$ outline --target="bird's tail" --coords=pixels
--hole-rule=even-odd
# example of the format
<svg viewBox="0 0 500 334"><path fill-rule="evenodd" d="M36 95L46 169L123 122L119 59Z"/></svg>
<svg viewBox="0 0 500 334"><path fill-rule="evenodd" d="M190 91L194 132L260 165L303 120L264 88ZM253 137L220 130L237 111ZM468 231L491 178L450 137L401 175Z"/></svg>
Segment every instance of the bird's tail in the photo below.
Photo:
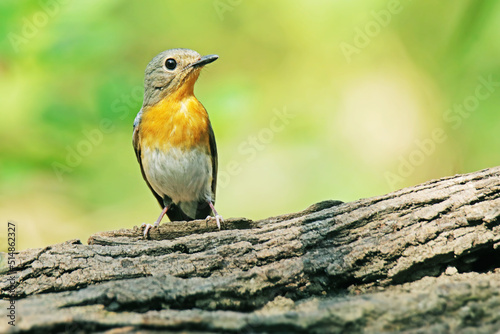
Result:
<svg viewBox="0 0 500 334"><path fill-rule="evenodd" d="M172 203L169 209L166 214L171 221L188 221L196 219L204 219L208 216L211 215L212 211L207 201L203 201L201 202L181 202L176 205Z"/></svg>
<svg viewBox="0 0 500 334"><path fill-rule="evenodd" d="M172 203L166 213L170 220L171 221L188 221L193 220L193 218L189 216L177 205Z"/></svg>

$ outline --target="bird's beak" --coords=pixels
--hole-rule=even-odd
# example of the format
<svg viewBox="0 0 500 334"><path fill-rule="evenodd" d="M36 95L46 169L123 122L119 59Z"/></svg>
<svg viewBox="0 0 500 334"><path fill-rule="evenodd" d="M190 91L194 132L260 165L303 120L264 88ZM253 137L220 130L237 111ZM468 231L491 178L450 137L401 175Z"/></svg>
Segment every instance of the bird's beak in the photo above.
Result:
<svg viewBox="0 0 500 334"><path fill-rule="evenodd" d="M217 55L208 55L201 57L201 59L191 64L191 67L198 68L196 67L201 67L214 61L218 59L220 57Z"/></svg>

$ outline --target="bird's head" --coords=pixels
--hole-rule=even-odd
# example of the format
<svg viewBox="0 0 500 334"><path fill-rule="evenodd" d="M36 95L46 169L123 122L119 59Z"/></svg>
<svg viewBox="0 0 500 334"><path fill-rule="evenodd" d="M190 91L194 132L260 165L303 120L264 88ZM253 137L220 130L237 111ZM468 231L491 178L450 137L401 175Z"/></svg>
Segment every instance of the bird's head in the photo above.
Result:
<svg viewBox="0 0 500 334"><path fill-rule="evenodd" d="M203 66L218 59L218 55L213 55L201 56L195 51L188 49L177 48L164 51L153 58L146 68L145 73L145 83L144 106L150 106L154 105L166 97L173 94L187 95L192 94L195 83Z"/></svg>

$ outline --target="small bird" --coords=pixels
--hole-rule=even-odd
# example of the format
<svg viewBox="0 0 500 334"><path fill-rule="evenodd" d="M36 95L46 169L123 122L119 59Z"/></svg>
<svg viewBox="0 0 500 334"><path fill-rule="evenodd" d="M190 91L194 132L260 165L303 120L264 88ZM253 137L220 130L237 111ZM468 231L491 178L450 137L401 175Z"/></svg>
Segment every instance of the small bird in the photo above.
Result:
<svg viewBox="0 0 500 334"><path fill-rule="evenodd" d="M173 221L186 221L209 218L213 212L219 229L222 218L214 208L217 176L217 148L214 134L207 111L194 95L194 85L199 76L201 69L206 65L218 59L217 55L201 56L193 50L179 48L164 51L152 59L145 69L145 89L143 105L134 121L133 146L145 181L162 208L162 212L154 224L157 228L165 214ZM145 224L144 236L153 225Z"/></svg>

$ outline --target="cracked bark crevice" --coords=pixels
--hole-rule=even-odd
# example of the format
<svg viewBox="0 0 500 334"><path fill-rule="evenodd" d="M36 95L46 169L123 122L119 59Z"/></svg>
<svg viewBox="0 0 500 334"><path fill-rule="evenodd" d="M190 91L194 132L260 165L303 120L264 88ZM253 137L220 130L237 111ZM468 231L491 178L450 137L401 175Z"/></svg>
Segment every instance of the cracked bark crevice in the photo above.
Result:
<svg viewBox="0 0 500 334"><path fill-rule="evenodd" d="M14 270L19 321L13 332L104 331L114 328L125 328L130 332L142 330L160 331L251 332L398 332L417 333L430 331L455 333L470 332L488 333L500 330L500 260L500 166L468 174L443 178L381 196L351 202L327 201L317 203L300 212L254 221L244 218L227 219L219 232L215 222L200 221L164 223L145 239L139 227L98 233L90 237L86 246L77 239L48 247L19 252ZM9 304L8 282L0 281L1 308ZM7 330L2 322L0 332Z"/></svg>

